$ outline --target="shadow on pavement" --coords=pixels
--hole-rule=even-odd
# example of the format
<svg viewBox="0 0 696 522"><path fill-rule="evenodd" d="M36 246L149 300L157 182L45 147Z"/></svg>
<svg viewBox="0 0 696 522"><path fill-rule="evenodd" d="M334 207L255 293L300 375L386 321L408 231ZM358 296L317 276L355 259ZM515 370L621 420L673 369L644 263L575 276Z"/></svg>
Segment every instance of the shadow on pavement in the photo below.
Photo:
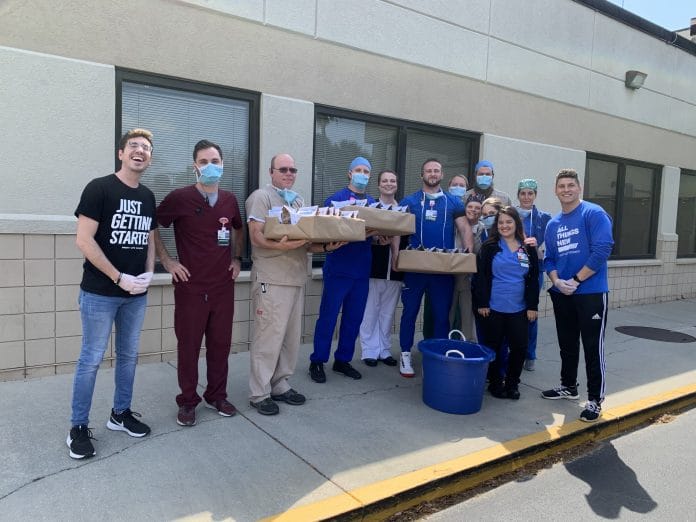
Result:
<svg viewBox="0 0 696 522"><path fill-rule="evenodd" d="M592 489L586 496L588 504L595 513L602 518L615 519L619 518L622 507L636 513L645 514L654 510L658 505L640 484L635 472L627 465L623 461L614 447L611 443L605 443L597 450L591 454L577 460L565 464L567 471L571 474L587 483Z"/></svg>

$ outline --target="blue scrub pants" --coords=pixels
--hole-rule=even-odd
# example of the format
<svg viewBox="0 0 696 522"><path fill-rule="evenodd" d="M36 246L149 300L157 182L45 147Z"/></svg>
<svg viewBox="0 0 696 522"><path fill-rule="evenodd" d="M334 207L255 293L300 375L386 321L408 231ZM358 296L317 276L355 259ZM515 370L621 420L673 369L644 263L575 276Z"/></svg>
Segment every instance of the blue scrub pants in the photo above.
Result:
<svg viewBox="0 0 696 522"><path fill-rule="evenodd" d="M431 314L433 321L433 338L446 339L449 332L449 313L452 301L454 284L454 277L450 275L438 274L405 273L404 284L401 295L403 310L400 325L400 346L402 352L410 352L414 342L415 324L423 296L427 292L431 306Z"/></svg>
<svg viewBox="0 0 696 522"><path fill-rule="evenodd" d="M526 359L531 360L535 360L536 358L537 337L538 329L538 320L529 323L528 344L526 355ZM543 288L544 276L543 263L544 262L540 261L539 276L539 288L542 289Z"/></svg>
<svg viewBox="0 0 696 522"><path fill-rule="evenodd" d="M369 277L356 279L338 276L324 276L323 289L318 318L315 325L314 340L314 350L310 357L310 361L316 363L325 363L329 360L332 339L339 313L342 309L342 315L337 349L334 355L335 361L350 362L353 358L356 343L365 310L369 288Z"/></svg>

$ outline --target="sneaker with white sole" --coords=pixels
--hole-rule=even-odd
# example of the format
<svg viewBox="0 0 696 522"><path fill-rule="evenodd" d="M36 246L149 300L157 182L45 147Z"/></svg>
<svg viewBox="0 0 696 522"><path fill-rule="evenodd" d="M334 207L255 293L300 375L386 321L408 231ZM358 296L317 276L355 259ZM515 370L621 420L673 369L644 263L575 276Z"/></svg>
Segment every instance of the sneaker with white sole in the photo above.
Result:
<svg viewBox="0 0 696 522"><path fill-rule="evenodd" d="M549 390L543 391L541 395L545 399L553 400L562 399L575 400L579 398L579 394L576 386L572 387L568 387L561 385Z"/></svg>
<svg viewBox="0 0 696 522"><path fill-rule="evenodd" d="M116 414L114 410L112 409L110 418L106 425L107 428L113 431L123 431L133 437L144 437L150 433L150 429L151 428L134 417L142 417L139 413L127 409L120 414Z"/></svg>
<svg viewBox="0 0 696 522"><path fill-rule="evenodd" d="M580 420L589 423L597 421L601 415L601 405L596 401L592 400L588 400L585 405L583 410L580 415Z"/></svg>
<svg viewBox="0 0 696 522"><path fill-rule="evenodd" d="M72 459L80 459L93 457L96 453L91 440L96 440L92 435L92 431L85 425L72 426L66 441L69 448L69 454Z"/></svg>
<svg viewBox="0 0 696 522"><path fill-rule="evenodd" d="M414 370L412 366L411 357L411 352L402 352L400 358L399 370L401 375L404 377L411 378L415 376Z"/></svg>

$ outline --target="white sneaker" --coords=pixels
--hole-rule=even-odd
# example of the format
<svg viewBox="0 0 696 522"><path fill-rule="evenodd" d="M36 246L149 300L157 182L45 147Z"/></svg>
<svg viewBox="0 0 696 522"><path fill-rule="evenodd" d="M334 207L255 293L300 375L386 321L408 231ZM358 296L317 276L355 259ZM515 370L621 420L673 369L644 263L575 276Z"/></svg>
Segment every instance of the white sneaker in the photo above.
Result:
<svg viewBox="0 0 696 522"><path fill-rule="evenodd" d="M399 368L400 374L404 377L411 378L415 376L415 373L412 366L411 359L411 352L402 352L400 358L400 364Z"/></svg>

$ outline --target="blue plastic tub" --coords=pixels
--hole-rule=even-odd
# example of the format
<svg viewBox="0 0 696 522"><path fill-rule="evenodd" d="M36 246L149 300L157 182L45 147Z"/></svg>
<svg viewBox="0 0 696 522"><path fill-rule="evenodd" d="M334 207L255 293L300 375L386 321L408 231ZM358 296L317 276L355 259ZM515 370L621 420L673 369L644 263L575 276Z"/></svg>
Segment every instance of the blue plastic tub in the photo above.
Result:
<svg viewBox="0 0 696 522"><path fill-rule="evenodd" d="M459 414L472 414L478 412L481 408L489 363L495 359L495 352L486 346L466 341L450 339L429 339L419 342L418 348L422 354L423 380L423 402L430 407L446 413Z"/></svg>

